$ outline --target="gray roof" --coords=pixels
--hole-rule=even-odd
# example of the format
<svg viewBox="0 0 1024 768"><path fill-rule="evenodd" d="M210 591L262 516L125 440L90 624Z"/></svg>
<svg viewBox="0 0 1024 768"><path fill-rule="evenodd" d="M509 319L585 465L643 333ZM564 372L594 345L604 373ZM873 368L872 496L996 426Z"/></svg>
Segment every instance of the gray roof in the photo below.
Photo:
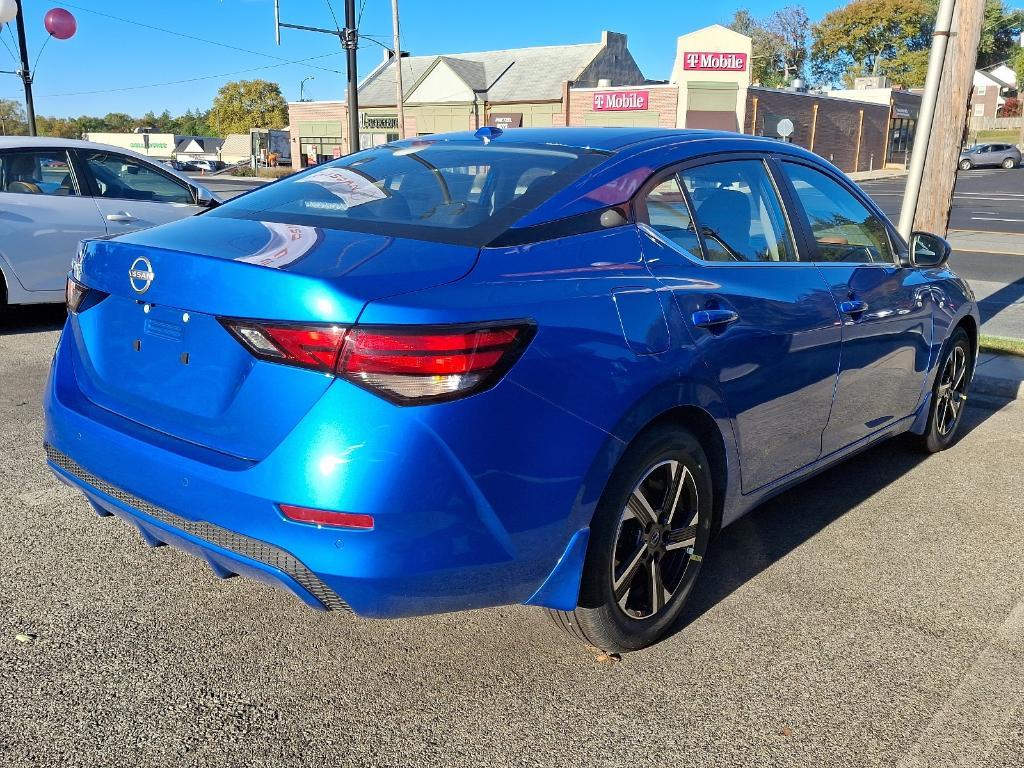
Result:
<svg viewBox="0 0 1024 768"><path fill-rule="evenodd" d="M440 59L446 62L467 85L491 102L559 100L563 81L576 79L602 50L602 42L584 44L536 47L436 56L402 57L403 90L407 99L419 82ZM395 61L393 57L368 76L359 87L360 103L367 106L381 106L394 105L396 100Z"/></svg>

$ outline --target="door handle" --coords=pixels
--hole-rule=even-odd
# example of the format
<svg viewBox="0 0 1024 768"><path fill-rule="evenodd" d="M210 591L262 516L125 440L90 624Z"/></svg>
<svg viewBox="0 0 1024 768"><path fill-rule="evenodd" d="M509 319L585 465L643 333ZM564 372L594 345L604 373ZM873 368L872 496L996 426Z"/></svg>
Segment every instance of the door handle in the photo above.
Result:
<svg viewBox="0 0 1024 768"><path fill-rule="evenodd" d="M842 314L849 315L855 315L865 312L868 308L868 304L861 300L849 300L841 303L840 302L839 309Z"/></svg>
<svg viewBox="0 0 1024 768"><path fill-rule="evenodd" d="M707 328L715 328L730 324L738 320L739 316L735 311L727 309L708 309L696 311L692 314L692 322L696 327Z"/></svg>
<svg viewBox="0 0 1024 768"><path fill-rule="evenodd" d="M137 218L126 212L115 213L106 215L106 220L112 222L117 222L128 223L136 220Z"/></svg>

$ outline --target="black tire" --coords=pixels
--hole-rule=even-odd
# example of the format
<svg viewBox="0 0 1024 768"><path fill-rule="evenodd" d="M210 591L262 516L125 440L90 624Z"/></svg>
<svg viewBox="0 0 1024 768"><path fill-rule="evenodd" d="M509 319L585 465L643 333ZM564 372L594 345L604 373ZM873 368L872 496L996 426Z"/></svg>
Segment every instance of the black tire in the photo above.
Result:
<svg viewBox="0 0 1024 768"><path fill-rule="evenodd" d="M958 327L949 338L939 362L931 398L928 422L924 434L916 437L917 448L929 453L936 453L950 447L957 441L960 424L966 407L967 395L974 364L972 345L967 333L962 327Z"/></svg>
<svg viewBox="0 0 1024 768"><path fill-rule="evenodd" d="M1008 157L1002 161L1001 166L1005 169L1012 169L1016 167L1017 163L1013 159Z"/></svg>
<svg viewBox="0 0 1024 768"><path fill-rule="evenodd" d="M965 159L959 162L959 168L964 171L971 170L973 166L972 161Z"/></svg>
<svg viewBox="0 0 1024 768"><path fill-rule="evenodd" d="M688 432L671 424L652 427L636 438L619 461L598 504L592 524L577 608L569 612L549 610L549 615L560 628L578 640L609 653L637 650L657 642L670 630L679 617L691 593L712 535L712 486L706 455L699 442ZM626 572L640 558L647 558L632 570L636 575L626 580ZM619 574L621 600L615 599L615 574ZM641 520L653 512L658 521L646 524ZM633 495L636 491L650 504L646 507ZM664 590L652 589L659 582Z"/></svg>

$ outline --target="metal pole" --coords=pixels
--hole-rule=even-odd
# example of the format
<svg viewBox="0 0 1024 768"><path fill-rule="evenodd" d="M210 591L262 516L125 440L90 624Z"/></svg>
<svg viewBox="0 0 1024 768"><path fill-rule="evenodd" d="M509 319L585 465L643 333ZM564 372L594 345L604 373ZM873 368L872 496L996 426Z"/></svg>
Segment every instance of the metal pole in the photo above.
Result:
<svg viewBox="0 0 1024 768"><path fill-rule="evenodd" d="M350 154L359 150L359 134L357 56L358 31L356 27L356 19L355 0L345 0L345 28L342 42L347 54L347 69L348 91L347 97L349 130L350 137L349 144Z"/></svg>
<svg viewBox="0 0 1024 768"><path fill-rule="evenodd" d="M401 51L398 0L392 0L393 29L394 45L396 60L396 88L397 124L399 139L406 138L404 108L404 95L402 71L402 58Z"/></svg>
<svg viewBox="0 0 1024 768"><path fill-rule="evenodd" d="M18 10L16 19L20 53L21 67L19 74L22 79L24 86L29 136L36 136L37 132L33 97L32 92L32 77L27 46L22 0L15 0Z"/></svg>
<svg viewBox="0 0 1024 768"><path fill-rule="evenodd" d="M909 242L917 209L932 130L933 119L941 81L944 61L957 0L940 0L930 54L924 94L922 100L903 202L898 227L900 234Z"/></svg>

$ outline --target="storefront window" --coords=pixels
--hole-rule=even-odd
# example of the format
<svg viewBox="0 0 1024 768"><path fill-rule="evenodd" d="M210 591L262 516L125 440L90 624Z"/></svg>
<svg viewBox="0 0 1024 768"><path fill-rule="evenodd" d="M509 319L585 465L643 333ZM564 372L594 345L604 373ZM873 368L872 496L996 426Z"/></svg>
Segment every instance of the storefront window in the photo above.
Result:
<svg viewBox="0 0 1024 768"><path fill-rule="evenodd" d="M890 123L889 148L887 162L895 164L906 164L909 159L909 155L912 148L916 126L916 120L908 118L894 118Z"/></svg>

